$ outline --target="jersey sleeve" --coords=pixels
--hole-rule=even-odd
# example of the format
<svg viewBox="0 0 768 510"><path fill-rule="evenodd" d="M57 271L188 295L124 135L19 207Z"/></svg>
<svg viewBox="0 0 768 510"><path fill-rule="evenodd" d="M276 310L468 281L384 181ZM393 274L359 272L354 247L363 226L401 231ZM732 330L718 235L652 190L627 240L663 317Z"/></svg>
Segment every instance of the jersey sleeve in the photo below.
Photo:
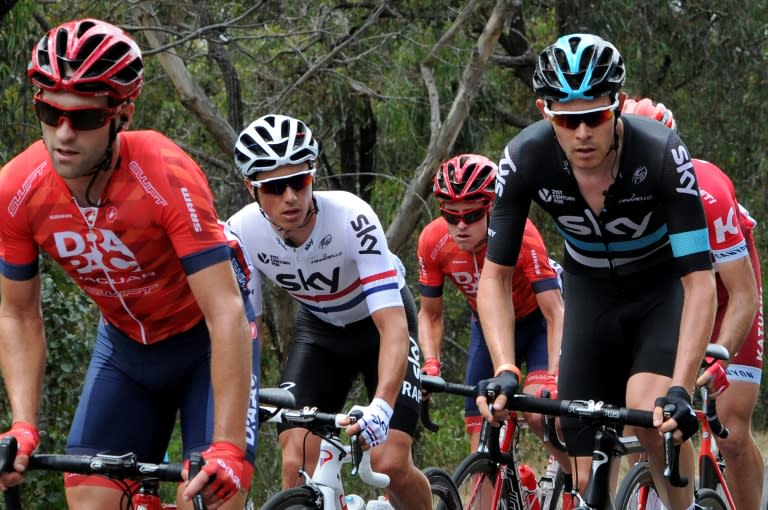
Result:
<svg viewBox="0 0 768 510"><path fill-rule="evenodd" d="M538 293L550 290L559 290L558 275L556 271L550 264L550 259L542 237L532 222L528 219L526 226L519 258L516 270L523 270L527 278L531 283L534 293Z"/></svg>
<svg viewBox="0 0 768 510"><path fill-rule="evenodd" d="M695 171L688 149L675 133L670 131L661 175L660 192L666 213L666 221L673 254L677 260L680 274L685 275L694 271L710 269L712 267L707 227Z"/></svg>
<svg viewBox="0 0 768 510"><path fill-rule="evenodd" d="M42 178L44 163L31 156L41 150L39 141L0 169L0 230L0 270L4 277L19 281L31 279L39 273L39 248L29 228L27 218L30 196L37 182ZM29 166L34 168L30 171L18 171Z"/></svg>
<svg viewBox="0 0 768 510"><path fill-rule="evenodd" d="M435 236L434 221L424 228L419 237L417 248L417 255L419 271L419 286L420 294L426 297L441 297L443 293L443 289L444 279L443 274L436 260L439 250L435 242Z"/></svg>
<svg viewBox="0 0 768 510"><path fill-rule="evenodd" d="M348 232L346 236L349 252L355 261L359 274L369 312L372 313L380 309L395 306L403 306L400 290L398 273L390 256L384 231L377 216L370 206L361 200L360 207L350 208L346 219Z"/></svg>
<svg viewBox="0 0 768 510"><path fill-rule="evenodd" d="M519 161L519 135L506 146L499 163L496 184L496 196L490 218L488 232L488 248L486 258L495 263L506 266L512 266L516 264L521 245L527 217L531 202L531 197L523 176L524 166L528 163Z"/></svg>
<svg viewBox="0 0 768 510"><path fill-rule="evenodd" d="M732 182L720 169L710 163L699 160L694 160L695 168L701 184L701 196L708 227L710 246L715 263L720 263L748 256L746 240L741 228L742 218Z"/></svg>
<svg viewBox="0 0 768 510"><path fill-rule="evenodd" d="M159 149L167 169L167 190L162 191L169 203L163 210L163 221L175 250L181 260L186 274L191 274L215 264L229 259L229 251L223 231L219 225L212 194L204 174L195 162L174 144L170 143Z"/></svg>

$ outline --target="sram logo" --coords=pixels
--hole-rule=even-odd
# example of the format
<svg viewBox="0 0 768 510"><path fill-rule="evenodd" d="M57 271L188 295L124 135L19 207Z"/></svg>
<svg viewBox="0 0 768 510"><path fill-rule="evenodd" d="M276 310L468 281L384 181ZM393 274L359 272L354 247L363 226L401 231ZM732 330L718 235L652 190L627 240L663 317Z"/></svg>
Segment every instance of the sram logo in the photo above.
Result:
<svg viewBox="0 0 768 510"><path fill-rule="evenodd" d="M593 234L600 235L601 231L593 214L590 210L585 210L585 216L573 216L565 215L557 217L558 223L566 230L571 233L584 236ZM617 218L606 223L604 226L605 231L615 235L629 236L634 239L642 236L646 231L652 215L651 211L638 223L629 218L625 217Z"/></svg>
<svg viewBox="0 0 768 510"><path fill-rule="evenodd" d="M337 292L339 288L340 274L340 267L335 267L330 276L320 272L306 273L299 268L295 274L287 274L285 273L277 274L275 278L278 284L284 289L288 291L324 291L330 293Z"/></svg>
<svg viewBox="0 0 768 510"><path fill-rule="evenodd" d="M94 229L83 235L77 232L66 231L54 233L54 240L57 253L61 259L67 259L79 274L86 274L99 271L139 272L141 269L134 255L113 231L102 229Z"/></svg>
<svg viewBox="0 0 768 510"><path fill-rule="evenodd" d="M355 231L361 247L360 254L381 254L380 250L375 249L378 243L378 238L370 233L378 229L376 225L371 223L365 215L361 214L357 216L355 221L350 222L353 229Z"/></svg>

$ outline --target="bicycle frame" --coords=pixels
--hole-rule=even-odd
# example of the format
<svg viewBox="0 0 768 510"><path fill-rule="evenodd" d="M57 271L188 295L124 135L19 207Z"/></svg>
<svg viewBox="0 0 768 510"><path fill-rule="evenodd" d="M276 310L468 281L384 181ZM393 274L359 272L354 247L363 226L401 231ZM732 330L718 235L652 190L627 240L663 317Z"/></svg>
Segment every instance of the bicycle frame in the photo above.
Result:
<svg viewBox="0 0 768 510"><path fill-rule="evenodd" d="M717 446L713 436L713 432L707 414L709 403L706 387L701 387L702 405L702 409L695 411L701 427L700 434L700 440L698 461L699 473L699 480L698 489L715 487L718 483L722 488L728 504L731 509L736 508L727 485L717 457Z"/></svg>

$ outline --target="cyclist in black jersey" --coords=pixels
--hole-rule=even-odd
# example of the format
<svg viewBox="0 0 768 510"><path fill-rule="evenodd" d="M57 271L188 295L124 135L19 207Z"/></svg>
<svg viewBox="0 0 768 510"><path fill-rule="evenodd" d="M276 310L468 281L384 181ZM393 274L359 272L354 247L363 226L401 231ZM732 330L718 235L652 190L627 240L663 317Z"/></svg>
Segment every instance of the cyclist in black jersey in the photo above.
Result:
<svg viewBox="0 0 768 510"><path fill-rule="evenodd" d="M565 242L564 276L565 312L558 390L560 398L601 400L613 404L654 411L656 428L636 431L648 451L656 485L668 509L692 508L693 487L674 488L662 477L663 459L661 433L671 430L681 447L681 473L693 479L693 450L688 438L698 429L691 405L691 393L712 328L715 310L715 289L706 225L693 166L686 147L674 132L649 119L618 117L626 95L621 91L625 77L624 61L614 45L592 34L573 34L562 37L540 53L532 80L543 119L520 132L507 146L500 161L495 205L490 219L487 259L479 281L478 310L497 376L481 382L481 386L498 385L503 394L490 409L484 396L477 401L486 418L503 409L507 396L515 392L520 381L513 350L514 314L509 289L529 208L533 200L552 217ZM570 454L579 457L590 456L593 436L577 420L562 421ZM582 489L588 477L588 464L580 461L577 482ZM663 419L662 406L673 403L675 410L669 419Z"/></svg>

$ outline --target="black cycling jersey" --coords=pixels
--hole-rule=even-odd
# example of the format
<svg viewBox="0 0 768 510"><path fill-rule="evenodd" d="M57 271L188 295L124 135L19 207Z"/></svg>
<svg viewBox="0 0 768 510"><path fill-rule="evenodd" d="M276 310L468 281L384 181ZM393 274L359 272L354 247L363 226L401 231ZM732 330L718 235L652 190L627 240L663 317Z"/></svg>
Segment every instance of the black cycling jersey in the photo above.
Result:
<svg viewBox="0 0 768 510"><path fill-rule="evenodd" d="M487 258L495 263L511 266L516 262L531 201L535 202L551 215L565 241L565 271L599 276L632 274L652 268L656 271L680 275L711 267L707 228L696 179L688 150L676 134L656 121L636 116L624 116L623 149L615 181L606 192L605 206L598 216L594 214L581 194L565 154L559 145L550 124L544 119L523 130L507 145L499 165L496 189L497 196L490 220Z"/></svg>

